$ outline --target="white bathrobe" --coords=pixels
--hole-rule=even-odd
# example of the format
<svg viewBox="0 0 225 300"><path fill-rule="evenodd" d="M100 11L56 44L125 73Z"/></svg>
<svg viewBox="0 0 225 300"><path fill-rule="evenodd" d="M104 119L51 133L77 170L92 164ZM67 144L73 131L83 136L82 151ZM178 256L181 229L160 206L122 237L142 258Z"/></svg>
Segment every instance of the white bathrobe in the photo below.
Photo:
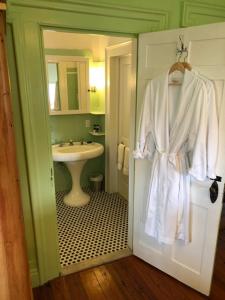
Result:
<svg viewBox="0 0 225 300"><path fill-rule="evenodd" d="M197 73L191 72L186 70L183 76L183 81L181 85L169 85L169 79L168 72L150 81L147 86L142 111L139 129L137 145L134 155L135 158L145 158L153 160L149 187L147 213L145 224L145 232L149 235L156 238L160 242L171 244L177 239L183 239L187 244L190 240L190 226L189 222L190 212L190 180L191 176L198 180L202 181L206 179L210 169L210 174L214 176L214 158L217 154L217 144L210 148L210 155L213 159L208 158L208 148L213 130L212 125L209 130L209 106L215 104L212 100L209 104L209 92L203 79ZM215 114L212 118L216 118Z"/></svg>

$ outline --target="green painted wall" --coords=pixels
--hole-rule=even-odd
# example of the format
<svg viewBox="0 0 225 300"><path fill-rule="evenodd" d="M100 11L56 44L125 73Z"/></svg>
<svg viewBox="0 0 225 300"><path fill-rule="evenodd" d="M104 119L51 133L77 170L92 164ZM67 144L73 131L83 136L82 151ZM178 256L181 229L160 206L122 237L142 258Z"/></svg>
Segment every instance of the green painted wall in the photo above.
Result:
<svg viewBox="0 0 225 300"><path fill-rule="evenodd" d="M15 48L15 62L13 52L9 56L9 62L11 81L13 92L14 115L16 127L16 134L22 138L17 140L17 149L20 172L21 187L23 200L29 258L34 262L33 268L36 272L36 278L33 271L34 285L42 284L51 278L58 276L59 272L57 242L57 233L55 212L54 185L51 178L52 163L51 158L51 142L49 133L49 120L47 102L46 80L44 66L43 48L40 26L63 28L70 30L104 32L124 35L135 36L139 33L212 23L225 21L225 5L224 0L193 0L189 1L181 0L160 0L156 1L142 0L99 0L93 1L79 0L8 0L8 8L7 13L8 23L12 24L13 36ZM8 37L8 46L11 50L13 46ZM18 105L20 98L21 112ZM27 229L28 225L33 229Z"/></svg>
<svg viewBox="0 0 225 300"><path fill-rule="evenodd" d="M180 0L156 0L154 1L146 0L98 0L94 2L96 2L103 5L107 4L114 5L119 7L123 6L132 8L133 7L139 9L149 9L150 11L161 12L168 12L168 20L167 29L172 29L181 27L187 25L183 23L183 18L185 14L185 5L187 2L191 6L193 3L193 7L197 7L197 9L189 11L191 12L190 16L189 14L190 22L189 26L199 25L225 21L225 0L192 0L188 1ZM196 10L198 13L195 14ZM207 4L209 5L207 8Z"/></svg>
<svg viewBox="0 0 225 300"><path fill-rule="evenodd" d="M16 149L19 172L20 186L21 195L23 210L25 229L25 235L26 239L28 256L30 268L32 275L32 282L34 286L39 280L37 269L37 264L36 249L34 227L33 225L32 208L29 187L29 182L27 168L27 164L24 138L22 117L21 110L21 101L19 93L18 79L17 75L15 55L12 33L12 28L8 24L7 29L7 56L10 73L11 90L12 98L13 115L15 131L16 145Z"/></svg>

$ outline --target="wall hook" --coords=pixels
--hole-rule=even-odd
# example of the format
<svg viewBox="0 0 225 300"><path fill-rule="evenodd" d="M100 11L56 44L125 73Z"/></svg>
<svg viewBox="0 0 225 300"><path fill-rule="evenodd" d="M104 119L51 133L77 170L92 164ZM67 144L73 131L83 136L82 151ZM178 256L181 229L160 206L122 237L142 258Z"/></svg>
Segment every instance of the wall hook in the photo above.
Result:
<svg viewBox="0 0 225 300"><path fill-rule="evenodd" d="M185 59L186 58L188 57L188 48L184 46L183 37L183 35L179 35L180 47L177 47L176 52L177 57L178 55L178 60L179 62L181 58L184 52L185 53L186 53Z"/></svg>

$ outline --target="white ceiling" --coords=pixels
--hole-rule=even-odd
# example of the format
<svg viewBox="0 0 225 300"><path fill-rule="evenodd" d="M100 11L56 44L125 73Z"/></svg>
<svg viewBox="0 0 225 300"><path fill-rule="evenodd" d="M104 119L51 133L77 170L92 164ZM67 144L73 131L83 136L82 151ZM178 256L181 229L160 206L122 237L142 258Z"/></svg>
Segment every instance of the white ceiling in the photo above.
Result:
<svg viewBox="0 0 225 300"><path fill-rule="evenodd" d="M101 35L91 34L69 33L45 30L43 36L44 34L44 47L52 49L79 49L88 50L92 51L94 60L104 60L105 52L105 47L118 44L131 40L130 38L124 37L120 37Z"/></svg>

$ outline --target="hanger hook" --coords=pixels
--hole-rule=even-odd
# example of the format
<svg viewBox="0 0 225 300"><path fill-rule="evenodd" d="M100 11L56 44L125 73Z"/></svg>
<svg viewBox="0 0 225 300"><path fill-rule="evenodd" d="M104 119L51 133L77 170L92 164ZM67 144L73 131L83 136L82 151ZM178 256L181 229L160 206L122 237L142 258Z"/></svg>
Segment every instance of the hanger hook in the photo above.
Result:
<svg viewBox="0 0 225 300"><path fill-rule="evenodd" d="M179 63L181 60L182 55L182 51L177 52L179 53L178 60Z"/></svg>
<svg viewBox="0 0 225 300"><path fill-rule="evenodd" d="M185 50L186 55L184 57L184 62L186 62L186 60L188 57L188 49L186 47Z"/></svg>
<svg viewBox="0 0 225 300"><path fill-rule="evenodd" d="M182 57L183 53L187 53L186 54L184 58L184 62L186 62L186 60L188 57L188 49L189 48L185 47L183 40L183 35L180 34L179 37L180 44L180 48L177 48L177 54L179 54L178 61L179 63Z"/></svg>
<svg viewBox="0 0 225 300"><path fill-rule="evenodd" d="M179 37L180 42L181 46L181 52L183 52L184 48L183 35L180 34Z"/></svg>

